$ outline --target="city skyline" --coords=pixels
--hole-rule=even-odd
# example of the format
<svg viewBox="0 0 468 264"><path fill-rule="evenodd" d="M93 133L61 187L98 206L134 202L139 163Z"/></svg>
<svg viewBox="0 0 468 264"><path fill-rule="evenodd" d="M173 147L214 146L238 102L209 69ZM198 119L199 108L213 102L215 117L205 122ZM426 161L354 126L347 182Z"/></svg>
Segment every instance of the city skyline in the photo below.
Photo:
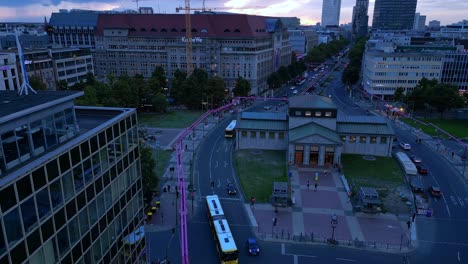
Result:
<svg viewBox="0 0 468 264"><path fill-rule="evenodd" d="M137 3L131 0L70 0L66 1L58 0L26 0L21 2L15 1L3 2L0 6L0 22L42 22L45 16L48 20L53 12L57 12L61 9L113 10L123 11L129 9L136 10ZM322 5L323 0L278 0L270 1L266 6L264 1L256 0L206 0L206 8L223 7L219 11L244 13L251 14L269 16L298 16L301 20L301 24L308 25L313 25L321 21ZM433 20L437 20L441 21L441 25L451 24L467 18L463 11L468 9L468 2L464 2L456 0L419 0L415 11L427 16L427 21ZM145 6L153 7L155 13L175 13L175 8L185 4L182 0L169 2L158 0L139 0L139 7ZM340 24L350 23L352 19L352 9L356 0L342 0L341 7ZM374 9L375 0L369 0L369 25L372 25L372 16ZM194 0L190 2L192 7L202 7L202 0ZM229 7L241 8L242 7L251 7L248 9L229 9Z"/></svg>

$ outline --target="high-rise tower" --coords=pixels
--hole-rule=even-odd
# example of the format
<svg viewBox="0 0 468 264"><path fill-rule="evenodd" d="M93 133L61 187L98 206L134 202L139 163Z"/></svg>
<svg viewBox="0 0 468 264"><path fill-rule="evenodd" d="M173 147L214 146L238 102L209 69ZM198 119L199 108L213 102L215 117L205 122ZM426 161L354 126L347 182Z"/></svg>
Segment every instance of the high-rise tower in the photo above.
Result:
<svg viewBox="0 0 468 264"><path fill-rule="evenodd" d="M331 26L338 26L339 24L340 14L341 4L341 0L323 0L322 11L322 20L321 18L322 27Z"/></svg>
<svg viewBox="0 0 468 264"><path fill-rule="evenodd" d="M356 4L353 8L352 25L352 32L354 37L366 36L368 32L368 12L369 0L356 0Z"/></svg>
<svg viewBox="0 0 468 264"><path fill-rule="evenodd" d="M412 29L413 27L415 12L416 10L417 0L376 0L375 3L373 18L373 22L372 29L391 30L395 30Z"/></svg>

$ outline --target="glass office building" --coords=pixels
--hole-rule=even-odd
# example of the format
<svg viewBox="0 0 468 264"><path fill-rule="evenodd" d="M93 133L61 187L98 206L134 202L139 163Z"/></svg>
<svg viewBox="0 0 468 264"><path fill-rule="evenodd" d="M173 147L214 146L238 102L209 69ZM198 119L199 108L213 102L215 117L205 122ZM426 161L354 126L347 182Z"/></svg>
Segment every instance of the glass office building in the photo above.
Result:
<svg viewBox="0 0 468 264"><path fill-rule="evenodd" d="M132 109L92 107L75 107L72 101L84 92L40 92L26 96L19 96L14 92L0 91L0 165L0 263L137 263L143 259L144 239L133 241L132 246L124 242L129 235L142 228L144 219L143 208L143 198L138 144L136 111Z"/></svg>
<svg viewBox="0 0 468 264"><path fill-rule="evenodd" d="M412 29L413 27L414 20L417 3L417 0L376 0L374 8L372 30L399 30Z"/></svg>

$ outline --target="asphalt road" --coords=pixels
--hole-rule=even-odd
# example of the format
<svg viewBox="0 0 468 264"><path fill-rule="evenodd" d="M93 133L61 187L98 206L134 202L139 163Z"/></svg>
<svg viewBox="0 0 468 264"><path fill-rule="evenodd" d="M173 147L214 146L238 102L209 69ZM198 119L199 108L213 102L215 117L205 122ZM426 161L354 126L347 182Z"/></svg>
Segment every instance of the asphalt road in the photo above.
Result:
<svg viewBox="0 0 468 264"><path fill-rule="evenodd" d="M202 199L207 195L214 193L220 196L222 205L240 252L239 263L292 263L296 264L323 263L424 263L445 264L468 263L468 194L465 184L452 167L433 150L423 144L419 145L413 144L415 137L407 130L395 128L398 140L411 143L413 149L407 154L415 154L421 158L430 171L429 175L421 177L425 186L439 185L443 193L443 198L439 199L430 198L430 205L434 210L434 217L417 216L417 230L418 248L406 255L339 247L280 243L260 241L261 255L257 257L251 257L246 254L244 243L253 233L243 205L243 200L240 195L228 196L225 186L230 182L235 183L240 191L238 182L234 175L232 160L233 140L224 138L224 130L230 120L226 120L210 133L200 147L196 160L195 178L197 189L196 209L188 227L189 251L191 263L219 263L216 251L214 240L207 221L206 211ZM360 108L354 101L350 100L341 81L340 72L330 72L335 76L324 93L331 96L341 112L350 115L367 115L369 109ZM148 238L148 244L162 255L167 254L174 263L180 263L180 242L177 228L174 236L169 232L159 232ZM281 101L266 100L254 106L251 110L274 112L286 111L287 105L279 106ZM287 87L283 87L274 96L281 96L292 91ZM303 93L312 83L308 81L297 89ZM215 182L215 187L211 188L210 181Z"/></svg>

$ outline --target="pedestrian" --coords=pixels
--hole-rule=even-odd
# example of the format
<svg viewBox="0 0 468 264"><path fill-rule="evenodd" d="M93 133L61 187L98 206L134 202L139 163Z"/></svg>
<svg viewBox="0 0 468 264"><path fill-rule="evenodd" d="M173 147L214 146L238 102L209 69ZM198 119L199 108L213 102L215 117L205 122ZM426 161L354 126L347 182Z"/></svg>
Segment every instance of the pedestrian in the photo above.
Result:
<svg viewBox="0 0 468 264"><path fill-rule="evenodd" d="M409 230L411 226L411 222L409 221L407 221L407 226Z"/></svg>
<svg viewBox="0 0 468 264"><path fill-rule="evenodd" d="M455 153L452 151L451 154L453 160Z"/></svg>
<svg viewBox="0 0 468 264"><path fill-rule="evenodd" d="M309 189L310 185L309 179L307 182L307 189Z"/></svg>
<svg viewBox="0 0 468 264"><path fill-rule="evenodd" d="M170 192L170 188L171 188L169 184L168 183L167 190L168 188L168 192Z"/></svg>
<svg viewBox="0 0 468 264"><path fill-rule="evenodd" d="M185 144L185 150L187 150L187 144Z"/></svg>
<svg viewBox="0 0 468 264"><path fill-rule="evenodd" d="M314 190L316 193L317 189L318 185L319 184L315 183L315 190Z"/></svg>
<svg viewBox="0 0 468 264"><path fill-rule="evenodd" d="M417 214L413 213L412 218L412 222L416 221L415 220L416 215Z"/></svg>

